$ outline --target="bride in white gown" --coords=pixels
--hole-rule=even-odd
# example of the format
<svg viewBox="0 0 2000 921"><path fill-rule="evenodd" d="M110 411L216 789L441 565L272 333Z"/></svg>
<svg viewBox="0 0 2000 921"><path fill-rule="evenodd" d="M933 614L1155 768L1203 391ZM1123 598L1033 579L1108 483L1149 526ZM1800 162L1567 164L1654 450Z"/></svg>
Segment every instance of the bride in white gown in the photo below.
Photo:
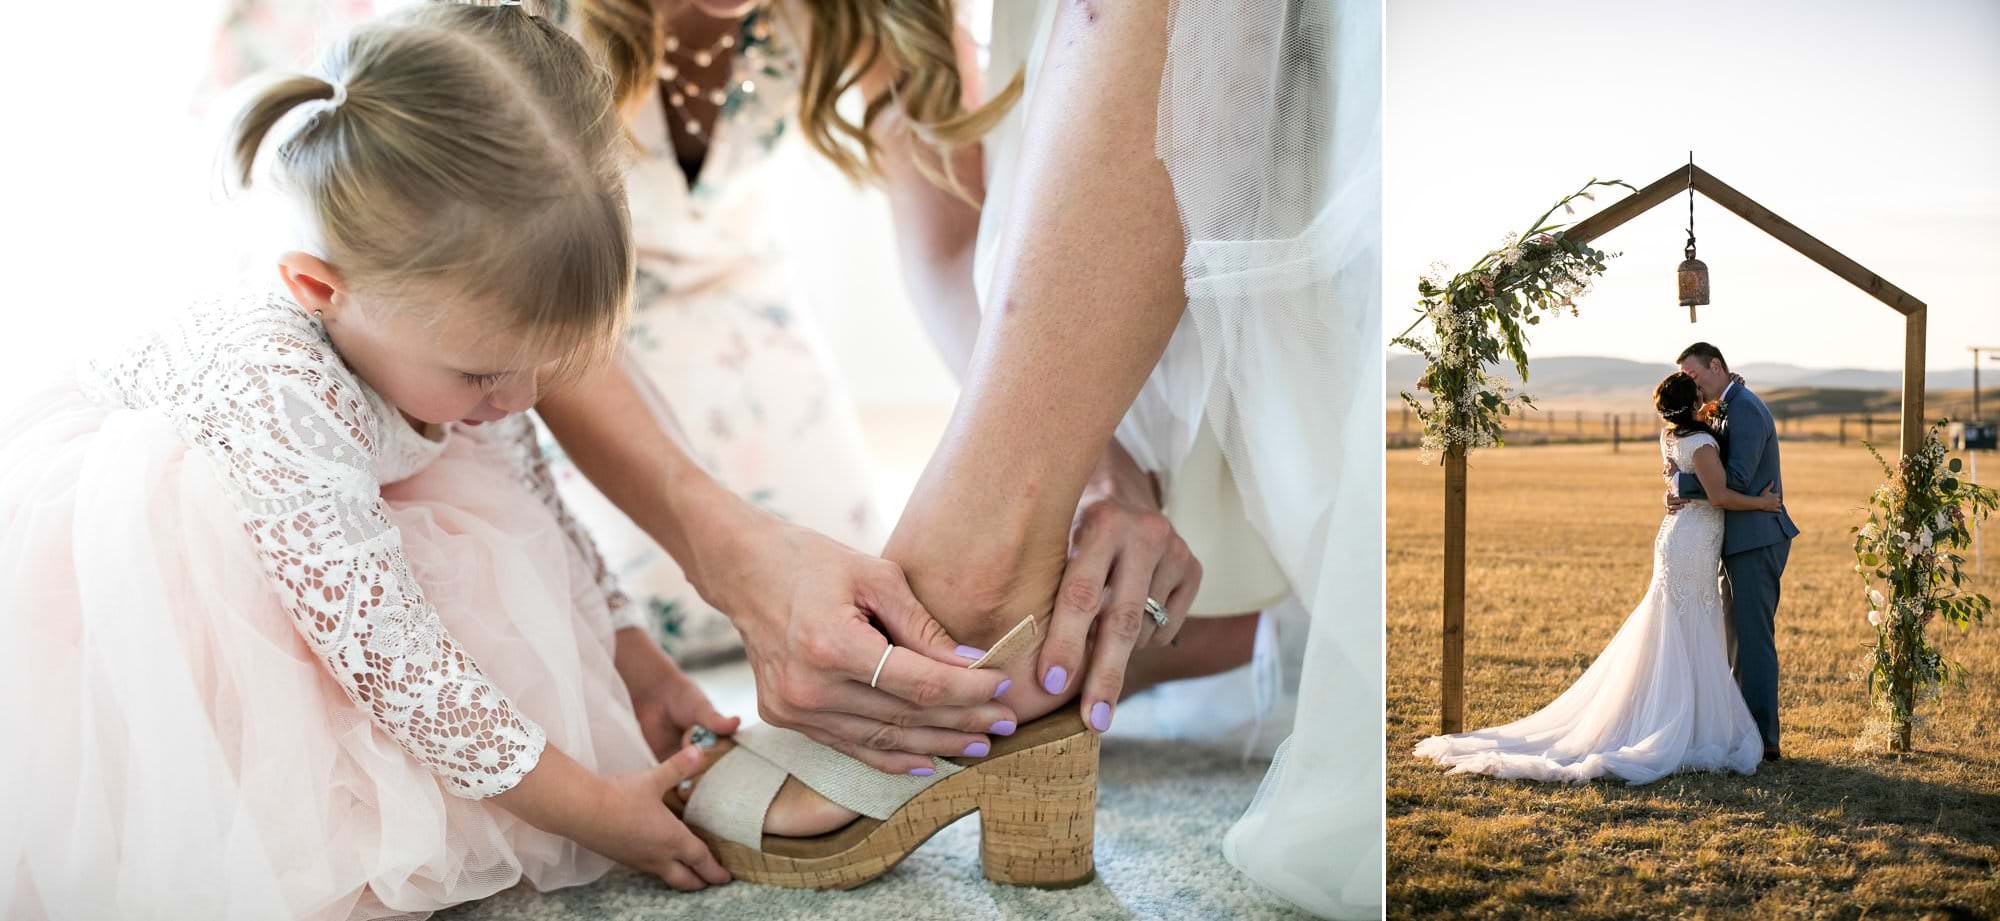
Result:
<svg viewBox="0 0 2000 921"><path fill-rule="evenodd" d="M1661 436L1662 457L1678 471L1694 473L1714 501L1696 500L1664 518L1655 541L1653 577L1644 598L1586 672L1548 706L1518 721L1490 729L1423 740L1414 753L1452 767L1453 772L1480 772L1504 778L1581 783L1609 773L1634 784L1645 784L1677 771L1700 770L1754 773L1763 755L1763 741L1732 677L1725 631L1725 613L1717 581L1725 509L1776 509L1781 499L1771 490L1756 498L1727 490L1717 439L1706 424L1696 419L1697 387L1689 376L1676 371L1657 386L1654 403L1668 426Z"/></svg>

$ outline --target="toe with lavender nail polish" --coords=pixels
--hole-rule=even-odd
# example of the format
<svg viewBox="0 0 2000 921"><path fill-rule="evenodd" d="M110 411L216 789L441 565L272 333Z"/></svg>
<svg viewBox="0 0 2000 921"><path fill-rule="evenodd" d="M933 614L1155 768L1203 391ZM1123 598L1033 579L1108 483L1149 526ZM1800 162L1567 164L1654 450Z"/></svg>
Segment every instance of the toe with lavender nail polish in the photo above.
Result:
<svg viewBox="0 0 2000 921"><path fill-rule="evenodd" d="M1059 694L1065 689L1067 681L1067 671L1061 666L1052 666L1045 674L1043 681L1043 689L1050 694Z"/></svg>
<svg viewBox="0 0 2000 921"><path fill-rule="evenodd" d="M933 768L927 767L918 767L910 770L909 773L914 776L927 777L931 776L935 773Z"/></svg>
<svg viewBox="0 0 2000 921"><path fill-rule="evenodd" d="M984 741L974 741L966 746L962 754L966 757L982 758L987 756L990 752L990 744Z"/></svg>
<svg viewBox="0 0 2000 921"><path fill-rule="evenodd" d="M996 688L992 698L996 699L1005 694L1011 687L1011 679L1007 679L1003 678L1001 682Z"/></svg>
<svg viewBox="0 0 2000 921"><path fill-rule="evenodd" d="M994 735L1007 736L1011 736L1016 730L1016 722L1012 720L1001 720L994 723L990 728L990 733Z"/></svg>
<svg viewBox="0 0 2000 921"><path fill-rule="evenodd" d="M1112 711L1110 706L1107 702L1099 701L1092 706L1090 713L1090 721L1093 728L1100 733L1108 730L1111 723Z"/></svg>
<svg viewBox="0 0 2000 921"><path fill-rule="evenodd" d="M956 647L955 652L957 655L963 658L976 661L986 655L986 650L961 644Z"/></svg>

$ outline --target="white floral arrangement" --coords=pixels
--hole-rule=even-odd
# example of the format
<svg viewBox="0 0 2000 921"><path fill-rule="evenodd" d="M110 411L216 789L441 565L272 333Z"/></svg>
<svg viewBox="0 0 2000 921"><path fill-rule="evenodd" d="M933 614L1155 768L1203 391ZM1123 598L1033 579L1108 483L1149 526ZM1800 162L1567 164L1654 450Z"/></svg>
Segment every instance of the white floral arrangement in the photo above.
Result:
<svg viewBox="0 0 2000 921"><path fill-rule="evenodd" d="M1860 574L1868 606L1866 619L1877 635L1862 664L1875 712L1856 747L1909 752L1918 703L1935 699L1945 685L1964 679L1963 669L1946 659L1927 631L1938 616L1962 630L1982 621L1992 607L1986 595L1966 589L1962 552L1971 545L1973 527L2000 503L1994 490L1961 479L1962 463L1949 455L1939 435L1943 421L1928 429L1921 449L1892 466L1870 445L1869 449L1889 477L1871 494L1869 520L1853 530L1856 573Z"/></svg>
<svg viewBox="0 0 2000 921"><path fill-rule="evenodd" d="M1532 400L1487 370L1504 356L1512 361L1522 381L1527 379L1526 327L1540 324L1542 317L1566 310L1575 316L1578 303L1612 256L1564 236L1550 219L1558 209L1573 216L1575 199L1595 199L1591 189L1598 186L1633 187L1619 180L1591 180L1543 213L1523 234L1508 233L1499 245L1465 271L1451 276L1443 263L1434 263L1418 281L1419 317L1391 343L1420 354L1428 363L1415 388L1429 394L1427 402L1405 390L1401 395L1422 422L1421 458L1424 464L1454 450L1465 451L1504 444L1504 420L1516 406L1533 407Z"/></svg>

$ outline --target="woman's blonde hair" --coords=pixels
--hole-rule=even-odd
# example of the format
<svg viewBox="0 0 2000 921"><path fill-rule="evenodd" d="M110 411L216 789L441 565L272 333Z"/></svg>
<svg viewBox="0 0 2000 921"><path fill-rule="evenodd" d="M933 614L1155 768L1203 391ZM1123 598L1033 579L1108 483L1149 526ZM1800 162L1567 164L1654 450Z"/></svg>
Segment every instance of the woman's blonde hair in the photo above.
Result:
<svg viewBox="0 0 2000 921"><path fill-rule="evenodd" d="M1020 74L991 99L972 111L964 108L962 79L956 63L953 0L806 0L802 5L809 15L799 108L800 125L808 142L852 179L880 177L880 146L871 134L882 114L894 105L915 138L944 154L952 147L977 141L1004 116L1021 94ZM583 33L600 49L614 78L620 109L647 93L665 53L666 23L656 0L581 0ZM895 75L890 91L868 101L859 123L848 120L835 109L839 99L877 65L887 65ZM916 168L939 185L966 194L955 176L949 174L950 157L941 156L942 169L917 158Z"/></svg>
<svg viewBox="0 0 2000 921"><path fill-rule="evenodd" d="M363 24L332 46L320 63L321 76L296 75L274 81L245 106L232 134L233 172L248 187L261 147L278 122L302 104L325 101L273 154L272 178L302 203L321 240L322 256L355 291L473 299L504 311L500 327L564 355L564 371L586 365L615 349L623 330L635 261L623 181L623 136L608 75L569 35L522 7L449 4L416 6Z"/></svg>

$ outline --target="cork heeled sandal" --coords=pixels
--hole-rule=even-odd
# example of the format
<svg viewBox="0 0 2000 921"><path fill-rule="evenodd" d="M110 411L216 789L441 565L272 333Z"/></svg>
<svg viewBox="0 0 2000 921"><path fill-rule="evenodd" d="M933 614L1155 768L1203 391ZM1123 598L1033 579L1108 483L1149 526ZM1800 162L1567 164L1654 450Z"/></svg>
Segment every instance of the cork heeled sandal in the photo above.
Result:
<svg viewBox="0 0 2000 921"><path fill-rule="evenodd" d="M886 774L791 731L765 725L745 726L730 738L736 745L704 771L686 805L687 822L710 846L717 860L739 880L794 888L849 889L882 876L942 828L975 811L981 816L981 860L985 878L999 883L1062 889L1094 879L1094 829L1099 743L1074 708L1065 706L995 740L987 758L933 758L935 773L930 778ZM792 837L763 834L764 815L787 777L794 777L820 795L861 815L843 828L818 836ZM995 667L1034 645L1040 627L1032 617L1022 622L971 668Z"/></svg>

